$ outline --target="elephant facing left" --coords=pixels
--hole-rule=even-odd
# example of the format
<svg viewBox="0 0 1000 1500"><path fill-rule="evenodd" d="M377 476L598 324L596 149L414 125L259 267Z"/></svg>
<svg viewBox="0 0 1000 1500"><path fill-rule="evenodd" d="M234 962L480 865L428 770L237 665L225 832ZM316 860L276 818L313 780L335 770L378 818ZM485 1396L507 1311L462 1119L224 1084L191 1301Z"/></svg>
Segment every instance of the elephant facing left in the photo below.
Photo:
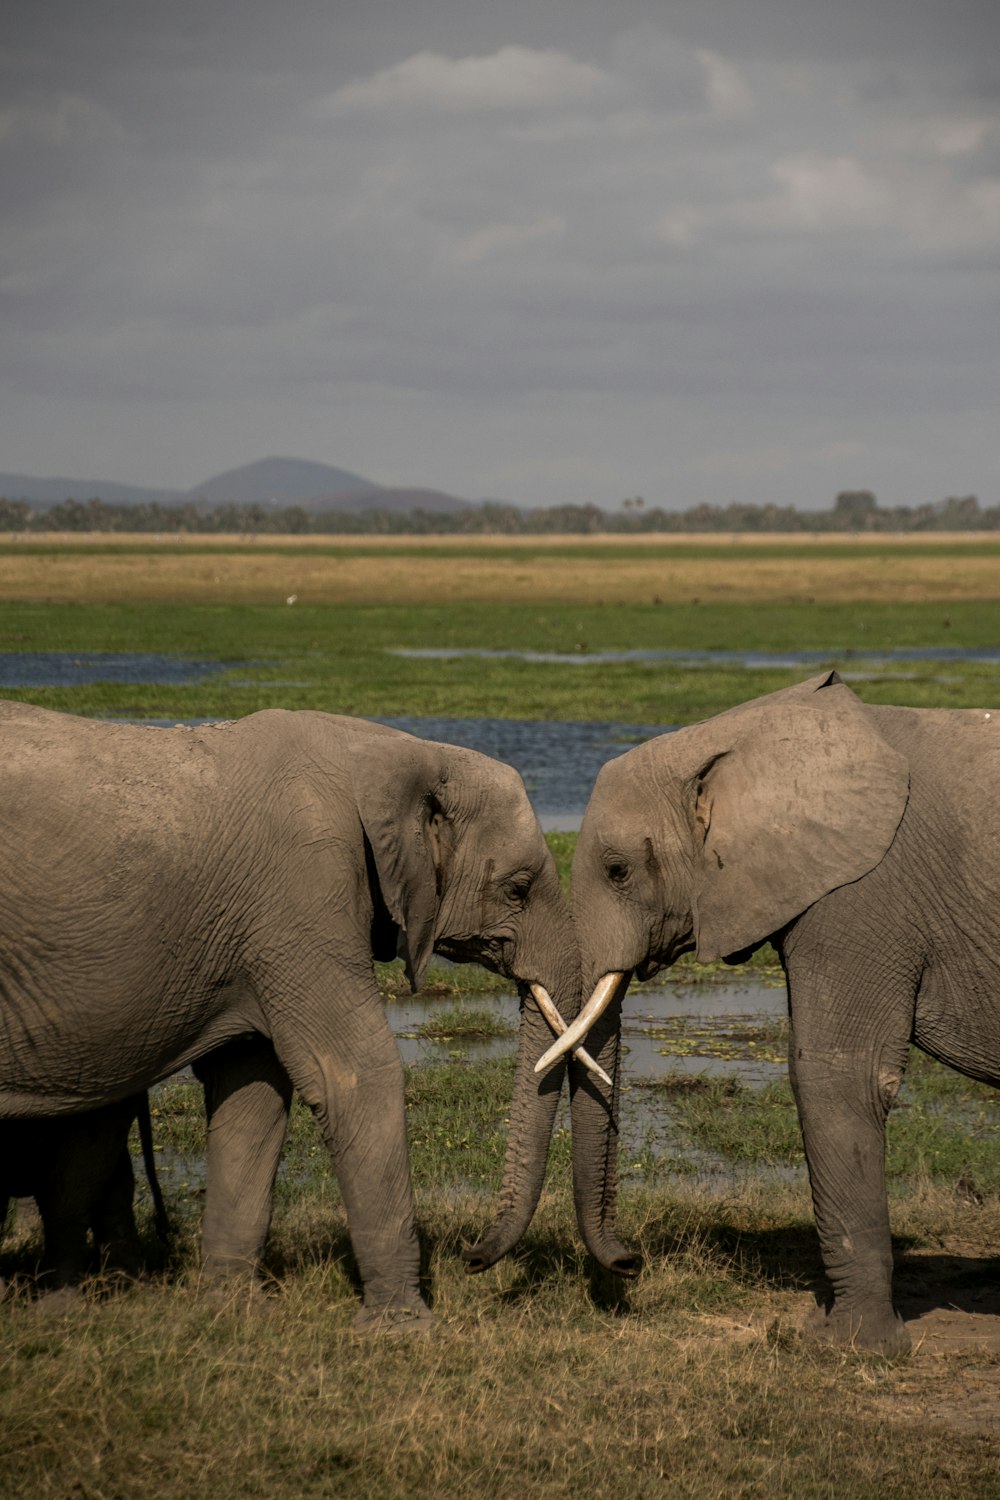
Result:
<svg viewBox="0 0 1000 1500"><path fill-rule="evenodd" d="M495 1221L467 1258L471 1270L491 1264L515 1244L537 1205L564 1066L536 1078L534 1059L580 1008L580 969L574 931L552 858L516 771L477 752L430 742L370 722L311 711L267 710L227 724L167 729L97 722L17 703L0 704L4 833L0 853L0 1119L78 1112L110 1105L199 1059L210 1118L203 1259L208 1270L256 1263L266 1232L291 1087L314 1111L339 1181L363 1289L359 1324L424 1323L429 1316L419 1285L419 1251L407 1152L402 1064L376 987L373 959L402 955L415 991L433 954L480 962L519 985L522 1016L503 1185ZM574 1095L586 1090L580 1052L566 1060Z"/></svg>

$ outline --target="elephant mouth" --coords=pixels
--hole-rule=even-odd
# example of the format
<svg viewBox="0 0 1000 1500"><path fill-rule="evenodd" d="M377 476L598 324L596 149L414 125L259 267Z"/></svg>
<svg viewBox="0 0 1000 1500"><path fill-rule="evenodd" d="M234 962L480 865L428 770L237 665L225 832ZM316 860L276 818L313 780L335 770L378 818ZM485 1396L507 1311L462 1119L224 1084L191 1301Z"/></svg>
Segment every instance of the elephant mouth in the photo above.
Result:
<svg viewBox="0 0 1000 1500"><path fill-rule="evenodd" d="M434 946L437 953L452 962L459 963L478 963L513 980L517 977L509 972L504 950L506 945L500 941L491 941L478 936L452 937L436 940Z"/></svg>
<svg viewBox="0 0 1000 1500"><path fill-rule="evenodd" d="M670 967L683 954L694 951L696 945L692 934L678 937L669 937L664 941L652 943L646 956L635 965L635 974L642 982L654 977L663 970Z"/></svg>

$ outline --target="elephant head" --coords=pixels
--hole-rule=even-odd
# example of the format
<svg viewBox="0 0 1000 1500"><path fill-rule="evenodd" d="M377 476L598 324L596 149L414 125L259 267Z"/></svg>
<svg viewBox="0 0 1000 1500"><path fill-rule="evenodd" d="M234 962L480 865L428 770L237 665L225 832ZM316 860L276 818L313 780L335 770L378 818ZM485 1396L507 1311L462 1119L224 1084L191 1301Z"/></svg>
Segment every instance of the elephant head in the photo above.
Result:
<svg viewBox="0 0 1000 1500"><path fill-rule="evenodd" d="M510 1249L526 1228L538 1200L563 1073L562 1066L539 1079L532 1068L538 1055L576 1014L580 1000L579 956L573 924L552 857L516 770L477 752L395 734L368 738L355 749L355 793L376 886L375 952L389 957L398 943L412 988L418 989L433 951L455 962L476 961L515 983L521 998L521 1023L503 1186L496 1220L478 1245L464 1253L469 1271L485 1270ZM577 1092L590 1060L580 1047L569 1062L572 1091Z"/></svg>
<svg viewBox="0 0 1000 1500"><path fill-rule="evenodd" d="M900 823L908 796L908 764L881 737L858 699L834 672L750 702L700 724L655 738L603 766L585 813L572 868L573 913L580 937L583 993L592 995L575 1022L536 1064L541 1075L562 1052L590 1033L589 1048L617 1081L617 1047L621 1001L633 972L646 979L692 949L702 961L741 958L782 929L824 895L865 875L881 861ZM587 1133L590 1177L583 1189L604 1219L614 1222L614 1089L607 1094L604 1113L592 1108L572 1123Z"/></svg>

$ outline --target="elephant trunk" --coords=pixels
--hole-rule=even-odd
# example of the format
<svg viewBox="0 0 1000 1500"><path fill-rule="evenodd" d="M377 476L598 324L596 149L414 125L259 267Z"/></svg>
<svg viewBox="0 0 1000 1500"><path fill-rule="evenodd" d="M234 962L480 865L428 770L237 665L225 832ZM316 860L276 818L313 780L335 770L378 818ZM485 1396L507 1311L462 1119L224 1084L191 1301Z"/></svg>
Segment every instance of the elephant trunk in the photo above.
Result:
<svg viewBox="0 0 1000 1500"><path fill-rule="evenodd" d="M525 996L522 1001L522 1014L502 1187L496 1216L490 1228L476 1245L462 1253L469 1273L485 1271L514 1247L530 1223L542 1189L549 1145L565 1069L564 1063L549 1071L541 1080L533 1072L535 1058L551 1039L552 1033L532 998Z"/></svg>
<svg viewBox="0 0 1000 1500"><path fill-rule="evenodd" d="M478 1244L462 1253L469 1273L485 1270L514 1248L533 1216L543 1185L548 1150L566 1066L564 1060L539 1077L533 1069L538 1058L553 1040L553 1023L547 1021L534 992L539 991L543 1007L550 994L558 1000L563 1024L570 1020L580 1004L579 963L575 940L567 915L567 932L553 940L551 923L535 935L530 951L546 953L544 968L527 960L526 950L518 955L517 968L520 974L521 1018L502 1187L495 1219Z"/></svg>
<svg viewBox="0 0 1000 1500"><path fill-rule="evenodd" d="M616 1236L619 1065L621 1004L632 973L617 973L617 985L587 1035L588 1050L611 1079L610 1088L574 1061L570 1061L570 1084L574 1199L579 1228L588 1250L603 1267L622 1276L635 1276L642 1268L642 1256L623 1245Z"/></svg>

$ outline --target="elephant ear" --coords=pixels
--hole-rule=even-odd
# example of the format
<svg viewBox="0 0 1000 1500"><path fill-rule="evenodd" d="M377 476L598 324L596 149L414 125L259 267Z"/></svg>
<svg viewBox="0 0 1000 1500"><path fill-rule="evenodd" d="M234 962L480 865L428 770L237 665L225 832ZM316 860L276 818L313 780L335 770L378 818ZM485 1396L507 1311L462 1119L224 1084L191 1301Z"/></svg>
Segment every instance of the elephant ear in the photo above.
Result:
<svg viewBox="0 0 1000 1500"><path fill-rule="evenodd" d="M413 993L420 988L432 953L440 894L451 841L442 798L448 773L435 746L403 733L374 736L355 748L354 789L356 803L374 864L384 905L405 936L406 973Z"/></svg>
<svg viewBox="0 0 1000 1500"><path fill-rule="evenodd" d="M908 762L880 736L855 694L838 682L800 701L776 699L765 707L741 708L724 729L727 714L711 722L717 746L694 777L696 863L693 907L698 958L707 962L758 945L830 891L861 878L879 863L895 836L909 793Z"/></svg>

